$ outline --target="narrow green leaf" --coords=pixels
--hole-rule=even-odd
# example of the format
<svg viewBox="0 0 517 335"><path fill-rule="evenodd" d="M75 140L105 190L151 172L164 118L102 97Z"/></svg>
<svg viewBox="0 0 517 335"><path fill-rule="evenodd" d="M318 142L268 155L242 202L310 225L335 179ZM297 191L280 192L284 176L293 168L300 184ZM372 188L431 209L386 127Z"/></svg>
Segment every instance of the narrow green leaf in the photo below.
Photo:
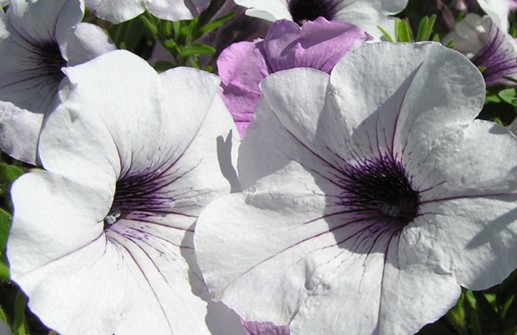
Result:
<svg viewBox="0 0 517 335"><path fill-rule="evenodd" d="M402 21L400 18L395 18L394 23L394 41L397 42L399 41L399 27Z"/></svg>
<svg viewBox="0 0 517 335"><path fill-rule="evenodd" d="M510 34L513 38L516 38L517 36L517 26L512 25L511 29Z"/></svg>
<svg viewBox="0 0 517 335"><path fill-rule="evenodd" d="M0 282L3 281L9 281L9 269L7 265L0 262Z"/></svg>
<svg viewBox="0 0 517 335"><path fill-rule="evenodd" d="M501 311L502 312L500 312L503 319L508 315L508 312L513 303L515 299L515 295L511 295L504 303L502 306Z"/></svg>
<svg viewBox="0 0 517 335"><path fill-rule="evenodd" d="M420 21L416 39L416 41L426 41L430 39L434 26L436 19L437 15L434 15L430 17L425 17Z"/></svg>
<svg viewBox="0 0 517 335"><path fill-rule="evenodd" d="M481 325L477 311L471 311L470 316L470 326L472 335L483 335Z"/></svg>
<svg viewBox="0 0 517 335"><path fill-rule="evenodd" d="M236 16L236 12L232 12L228 14L214 20L205 25L199 29L199 35L201 36L207 33L208 32L213 30L221 26L225 23L231 19Z"/></svg>
<svg viewBox="0 0 517 335"><path fill-rule="evenodd" d="M429 39L434 29L435 22L436 22L437 17L436 13L429 18L428 26L429 28L429 34L426 38L426 40L430 40Z"/></svg>
<svg viewBox="0 0 517 335"><path fill-rule="evenodd" d="M29 335L29 333L25 315L26 311L27 298L25 296L20 290L16 295L15 299L14 318L13 327L14 335Z"/></svg>
<svg viewBox="0 0 517 335"><path fill-rule="evenodd" d="M0 256L2 255L7 239L10 228L11 219L11 215L3 209L0 208Z"/></svg>
<svg viewBox="0 0 517 335"><path fill-rule="evenodd" d="M461 295L455 307L452 308L447 315L447 319L457 331L461 335L467 334L466 328L465 311L464 307L466 294L465 290Z"/></svg>
<svg viewBox="0 0 517 335"><path fill-rule="evenodd" d="M159 32L158 28L155 24L155 23L150 20L149 18L144 15L140 15L139 17L140 19L148 30L149 30L154 37L158 36L158 32Z"/></svg>
<svg viewBox="0 0 517 335"><path fill-rule="evenodd" d="M181 21L174 21L172 25L174 36L175 39L179 38L180 34L181 26Z"/></svg>
<svg viewBox="0 0 517 335"><path fill-rule="evenodd" d="M198 44L191 44L182 50L180 55L183 57L202 55L210 55L215 53L216 51L214 48L208 45Z"/></svg>
<svg viewBox="0 0 517 335"><path fill-rule="evenodd" d="M171 37L173 33L173 25L171 21L163 20L161 20L161 29L164 35L168 37Z"/></svg>
<svg viewBox="0 0 517 335"><path fill-rule="evenodd" d="M393 39L388 32L379 26L376 27L379 29L386 40L386 41L391 42L393 43L394 41Z"/></svg>
<svg viewBox="0 0 517 335"><path fill-rule="evenodd" d="M494 322L498 322L500 318L497 312L496 300L496 296L493 294L484 294L480 292L473 292L474 296L475 296L478 303L478 309L491 320Z"/></svg>
<svg viewBox="0 0 517 335"><path fill-rule="evenodd" d="M0 307L0 320L6 323L7 325L9 322L7 316L2 307L1 305Z"/></svg>
<svg viewBox="0 0 517 335"><path fill-rule="evenodd" d="M399 24L397 25L397 29L395 34L397 42L411 42L411 34L409 25L407 20L399 20Z"/></svg>
<svg viewBox="0 0 517 335"><path fill-rule="evenodd" d="M425 36L427 36L429 32L428 30L429 18L426 16L421 19L417 32L416 41L424 41L426 40Z"/></svg>

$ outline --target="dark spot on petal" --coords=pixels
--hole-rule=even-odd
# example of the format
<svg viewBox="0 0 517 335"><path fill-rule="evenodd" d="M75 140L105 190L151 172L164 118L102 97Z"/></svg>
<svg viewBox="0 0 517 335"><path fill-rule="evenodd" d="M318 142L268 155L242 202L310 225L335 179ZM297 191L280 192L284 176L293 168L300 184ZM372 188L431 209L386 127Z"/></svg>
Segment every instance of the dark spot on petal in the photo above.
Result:
<svg viewBox="0 0 517 335"><path fill-rule="evenodd" d="M345 167L340 185L342 185L341 204L347 207L357 218L372 221L382 222L391 225L397 230L401 229L413 220L418 214L420 199L419 193L413 189L410 179L401 163L390 156L386 155L379 158L365 160L351 164Z"/></svg>
<svg viewBox="0 0 517 335"><path fill-rule="evenodd" d="M334 0L290 0L288 6L289 12L290 12L294 22L295 22L301 25L307 21L313 21L319 17L323 17L328 20L331 21L336 13L336 4Z"/></svg>

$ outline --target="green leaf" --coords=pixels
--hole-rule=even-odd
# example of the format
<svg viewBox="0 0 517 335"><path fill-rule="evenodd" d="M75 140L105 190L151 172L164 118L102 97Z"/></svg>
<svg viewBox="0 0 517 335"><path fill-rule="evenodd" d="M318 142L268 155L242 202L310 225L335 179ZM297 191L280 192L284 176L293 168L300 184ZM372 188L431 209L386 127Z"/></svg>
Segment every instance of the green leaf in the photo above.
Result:
<svg viewBox="0 0 517 335"><path fill-rule="evenodd" d="M473 292L473 296L474 295L478 303L478 308L486 317L494 322L498 322L500 318L497 312L496 295L487 293L484 294L480 292Z"/></svg>
<svg viewBox="0 0 517 335"><path fill-rule="evenodd" d="M119 49L125 49L134 52L142 39L145 33L145 25L142 20L137 20L135 19L118 24L111 27L108 31L110 37L115 44ZM144 13L138 17L141 18L145 18ZM149 21L146 17L145 19Z"/></svg>
<svg viewBox="0 0 517 335"><path fill-rule="evenodd" d="M455 307L454 307L448 312L447 317L449 321L460 334L466 334L465 311L464 306L466 294L463 292L460 297Z"/></svg>
<svg viewBox="0 0 517 335"><path fill-rule="evenodd" d="M407 20L403 20L396 18L395 21L395 38L397 42L411 42L411 34L409 24Z"/></svg>
<svg viewBox="0 0 517 335"><path fill-rule="evenodd" d="M507 316L508 312L514 301L515 297L515 295L511 295L503 304L500 312L503 319Z"/></svg>
<svg viewBox="0 0 517 335"><path fill-rule="evenodd" d="M510 105L517 107L517 93L515 89L516 88L510 88L499 91L497 95L501 100Z"/></svg>
<svg viewBox="0 0 517 335"><path fill-rule="evenodd" d="M481 325L477 311L472 311L470 314L470 326L472 335L483 335Z"/></svg>
<svg viewBox="0 0 517 335"><path fill-rule="evenodd" d="M0 163L0 181L6 184L10 185L13 181L24 173L23 170L16 166L7 164L8 163Z"/></svg>
<svg viewBox="0 0 517 335"><path fill-rule="evenodd" d="M3 281L9 281L9 269L7 265L0 262L0 282Z"/></svg>
<svg viewBox="0 0 517 335"><path fill-rule="evenodd" d="M448 48L454 49L454 41L452 40L450 40L445 46ZM439 36L438 34L435 34L433 38L433 41L438 42L440 41Z"/></svg>
<svg viewBox="0 0 517 335"><path fill-rule="evenodd" d="M11 219L11 215L3 209L0 208L0 256L1 256L5 246L10 228Z"/></svg>
<svg viewBox="0 0 517 335"><path fill-rule="evenodd" d="M419 26L417 33L416 41L428 41L431 36L437 16L433 14L430 18L426 16L420 21Z"/></svg>
<svg viewBox="0 0 517 335"><path fill-rule="evenodd" d="M394 42L393 38L392 38L388 32L379 26L376 27L381 31L381 32L385 39L389 42Z"/></svg>
<svg viewBox="0 0 517 335"><path fill-rule="evenodd" d="M7 325L9 322L7 316L2 307L1 305L0 307L0 320L6 323Z"/></svg>
<svg viewBox="0 0 517 335"><path fill-rule="evenodd" d="M27 326L25 314L26 310L27 299L23 293L20 290L16 295L15 299L14 314L14 318L13 327L14 335L29 335L28 326Z"/></svg>
<svg viewBox="0 0 517 335"><path fill-rule="evenodd" d="M156 24L150 20L147 16L143 15L138 16L145 26L154 37L158 36L159 29L158 28Z"/></svg>
<svg viewBox="0 0 517 335"><path fill-rule="evenodd" d="M232 12L228 14L214 20L205 25L199 29L199 36L201 36L207 33L208 32L213 30L221 26L229 20L236 16L236 12Z"/></svg>
<svg viewBox="0 0 517 335"><path fill-rule="evenodd" d="M501 100L497 94L489 94L491 95L487 95L485 100L485 104L490 103L501 103L502 100Z"/></svg>
<svg viewBox="0 0 517 335"><path fill-rule="evenodd" d="M216 51L214 48L208 45L198 44L191 44L186 47L181 51L180 56L184 57L202 55L211 55L215 53Z"/></svg>
<svg viewBox="0 0 517 335"><path fill-rule="evenodd" d="M479 308L480 299L476 299L476 297L481 297L482 294L475 293L469 290L466 294L468 304L469 308L469 322L472 335L483 335L483 332L481 328L481 322L479 322Z"/></svg>
<svg viewBox="0 0 517 335"><path fill-rule="evenodd" d="M153 65L154 69L158 72L163 72L174 67L174 64L170 62L166 61L159 60Z"/></svg>

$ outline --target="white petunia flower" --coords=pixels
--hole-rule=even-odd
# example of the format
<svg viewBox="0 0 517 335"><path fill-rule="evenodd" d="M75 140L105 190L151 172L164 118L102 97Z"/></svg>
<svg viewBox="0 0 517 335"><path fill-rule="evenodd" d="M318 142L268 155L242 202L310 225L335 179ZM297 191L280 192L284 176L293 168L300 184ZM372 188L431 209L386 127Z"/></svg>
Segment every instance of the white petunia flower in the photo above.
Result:
<svg viewBox="0 0 517 335"><path fill-rule="evenodd" d="M103 19L108 20L114 23L118 23L129 20L141 14L146 10L150 12L156 17L168 20L175 21L187 19L191 19L199 15L210 4L210 0L84 0L87 7L91 10L93 14Z"/></svg>
<svg viewBox="0 0 517 335"><path fill-rule="evenodd" d="M510 11L510 0L477 0L477 2L481 8L493 21L499 28L505 32L507 32L509 28L508 16Z"/></svg>
<svg viewBox="0 0 517 335"><path fill-rule="evenodd" d="M86 62L103 53L114 50L114 46L110 43L107 35L98 27L92 24L81 23L84 13L84 6L80 0L61 0L39 1L10 0L7 12L0 17L0 89L0 149L18 159L31 163L36 163L36 148L38 135L44 116L52 109L59 86L64 76L61 68Z"/></svg>
<svg viewBox="0 0 517 335"><path fill-rule="evenodd" d="M502 127L486 121L473 121L483 106L485 87L480 72L462 54L433 43L408 44L374 43L351 51L336 66L330 75L310 69L293 69L273 74L262 82L262 98L240 149L239 172L245 191L217 199L205 208L198 220L194 241L199 264L212 296L230 306L245 320L290 326L291 334L413 334L424 325L441 317L456 303L463 287L478 290L500 283L517 265L517 139Z"/></svg>
<svg viewBox="0 0 517 335"><path fill-rule="evenodd" d="M247 15L261 18L266 20L273 21L284 19L295 21L301 25L306 21L310 20L314 20L318 17L325 17L328 21L337 20L351 23L360 27L374 37L379 38L382 34L377 26L379 26L388 32L393 36L393 22L388 16L401 12L407 5L408 0L363 0L359 1L353 0L235 0L236 4L249 8L246 12Z"/></svg>
<svg viewBox="0 0 517 335"><path fill-rule="evenodd" d="M507 78L517 79L517 45L514 38L509 34L499 28L489 16L481 17L475 14L468 14L463 20L456 25L455 30L451 32L444 37L443 42L445 44L452 40L454 43L454 48L467 56L478 68L483 69L482 73L485 79L487 85L499 84L510 85L515 85L515 81Z"/></svg>
<svg viewBox="0 0 517 335"><path fill-rule="evenodd" d="M41 133L39 151L44 171L33 171L19 178L14 184L11 191L14 208L13 222L7 246L12 278L29 297L29 306L47 326L63 334L210 334L214 325L209 324L210 314L221 306L209 305L198 296L206 295L206 289L194 259L192 238L198 213L214 197L230 192L231 186L225 175L236 180L229 157L238 145L232 140L238 136L232 119L217 93L219 82L215 76L190 68L178 68L158 75L145 61L125 51L113 51L90 62L66 69L68 84L60 91L60 106L49 116ZM233 322L244 334L238 317L233 313ZM231 314L226 322L228 329L232 324Z"/></svg>

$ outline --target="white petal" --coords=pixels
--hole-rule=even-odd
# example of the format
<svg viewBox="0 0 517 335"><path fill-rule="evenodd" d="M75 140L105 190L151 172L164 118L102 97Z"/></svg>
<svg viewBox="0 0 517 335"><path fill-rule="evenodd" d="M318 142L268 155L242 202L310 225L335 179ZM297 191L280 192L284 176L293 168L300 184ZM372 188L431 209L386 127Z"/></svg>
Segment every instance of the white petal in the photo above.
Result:
<svg viewBox="0 0 517 335"><path fill-rule="evenodd" d="M110 40L107 34L99 27L95 25L87 23L80 23L71 29L65 40L60 45L62 51L63 57L68 60L67 65L72 66L86 62L93 59L98 56L116 49L115 45Z"/></svg>
<svg viewBox="0 0 517 335"><path fill-rule="evenodd" d="M29 307L42 321L45 325L63 334L85 333L106 334L112 334L116 332L118 323L125 318L131 302L125 300L124 291L129 288L133 290L137 289L131 282L131 274L124 268L121 256L116 249L106 243L103 234L101 238L51 262L47 265L21 276L17 275L13 278L29 298ZM63 219L59 222L61 231L66 231L68 222ZM35 249L53 243L47 239L48 243L35 242ZM135 328L142 323L134 322ZM140 302L135 306L141 306L144 302ZM39 212L40 216L46 215ZM60 233L54 232L55 236ZM45 222L36 222L41 224Z"/></svg>
<svg viewBox="0 0 517 335"><path fill-rule="evenodd" d="M350 143L359 143L358 148L365 154L387 151L396 156L402 154L418 161L436 141L446 134L465 126L474 119L481 109L484 99L484 83L481 74L466 58L459 53L434 43L426 43L399 45L388 43L374 43L352 51L338 63L331 75L332 94L331 101L321 117L321 133L332 133L326 136L334 139L335 143L329 146L344 157L351 154L341 149L340 139L350 139ZM395 61L402 58L408 60L404 62Z"/></svg>
<svg viewBox="0 0 517 335"><path fill-rule="evenodd" d="M429 240L424 241L418 229L404 229L401 236L392 240L389 251L386 256L382 278L381 298L379 312L379 334L414 334L426 324L435 321L447 313L456 303L461 293L461 288L447 267L443 258L442 250L433 246L433 242Z"/></svg>
<svg viewBox="0 0 517 335"><path fill-rule="evenodd" d="M7 14L10 18L10 23L14 26L16 30L33 40L40 41L47 41L51 40L56 41L56 37L81 21L84 13L84 6L81 1L77 0L70 1L66 0L42 1L29 2L22 0L11 0Z"/></svg>
<svg viewBox="0 0 517 335"><path fill-rule="evenodd" d="M202 11L208 7L210 0L154 0L147 3L147 9L156 16L165 19L173 21L188 19L191 19L199 15Z"/></svg>
<svg viewBox="0 0 517 335"><path fill-rule="evenodd" d="M14 219L7 246L7 253L11 266L11 276L16 281L25 274L35 271L92 243L103 238L102 228L104 218L110 206L115 183L105 185L104 188L94 188L81 184L76 183L64 177L44 172L32 172L19 177L12 187L11 193L14 205Z"/></svg>
<svg viewBox="0 0 517 335"><path fill-rule="evenodd" d="M328 227L322 219L307 223L311 218L316 219L321 217L326 202L320 191L313 181L313 177L298 164L293 162L282 170L263 179L251 189L218 199L207 206L198 219L194 238L197 258L205 280L214 298L222 300L241 315L245 320L270 322L281 325L288 324L291 318L308 295L307 288L310 271L304 257L313 250L329 244L336 244L332 234L324 234Z"/></svg>
<svg viewBox="0 0 517 335"><path fill-rule="evenodd" d="M142 13L147 9L154 15L160 18L174 21L192 18L199 15L203 10L207 8L209 4L209 0L157 0L147 1L139 0L135 1L121 0L85 0L86 6L91 10L93 14L103 19L116 23L132 19Z"/></svg>
<svg viewBox="0 0 517 335"><path fill-rule="evenodd" d="M192 170L193 174L188 176L183 182L193 188L198 182L201 189L219 190L224 189L236 191L240 189L238 178L235 169L240 141L238 133L231 116L217 93L220 81L216 76L200 71L189 68L177 68L160 74L165 92L167 92L164 107L165 111L171 111L167 132L170 144L175 146L178 153L183 153L179 162L185 169Z"/></svg>
<svg viewBox="0 0 517 335"><path fill-rule="evenodd" d="M516 234L515 236L517 214L515 208L517 196L513 196L450 200L446 202L426 205L425 209L428 214L422 218L426 220L421 224L422 238L427 238L429 246L442 251L443 263L450 267L458 283L467 288L475 290L486 289L502 282L517 266L514 255L516 251Z"/></svg>
<svg viewBox="0 0 517 335"><path fill-rule="evenodd" d="M470 58L476 54L486 43L489 35L491 22L490 18L488 16L480 17L479 15L470 13L460 22L456 24L455 29L444 37L441 43L445 45L451 41L454 43L454 49L459 51Z"/></svg>
<svg viewBox="0 0 517 335"><path fill-rule="evenodd" d="M318 117L324 107L329 75L313 69L300 68L281 72L271 75L262 82L262 96L255 113L255 118L250 124L239 155L239 174L244 188L250 185L256 180L285 166L290 158L299 161L303 155L309 160L319 159L318 154L324 154L326 150L325 145L317 135ZM285 85L293 82L304 82L306 85Z"/></svg>
<svg viewBox="0 0 517 335"><path fill-rule="evenodd" d="M334 257L325 256L325 263L321 259L317 272L320 278L317 287L312 290L298 313L293 320L291 328L291 335L297 335L310 333L333 334L343 334L349 329L353 329L352 333L361 334L375 334L378 319L381 291L381 279L383 274L384 256L380 253L363 254L350 252L346 246L334 247ZM319 249L318 254L329 254L329 250Z"/></svg>
<svg viewBox="0 0 517 335"><path fill-rule="evenodd" d="M124 263L131 273L134 280L138 286L134 292L127 291L125 295L137 305L140 300L145 306L137 306L130 311L136 315L143 313L141 317L146 326L152 333L165 334L208 334L204 319L206 314L206 303L194 294L196 293L190 283L200 281L193 273L189 272L189 266L185 259L185 253L193 253L192 249L181 248L170 241L169 237L164 229L161 234L154 234L146 232L146 224L128 226L123 221L115 224L107 233L108 239L124 256ZM129 318L120 323L120 333L139 334L134 328L135 320Z"/></svg>
<svg viewBox="0 0 517 335"><path fill-rule="evenodd" d="M358 1L344 0L340 6L341 9L336 13L335 18L341 21L351 23L360 27L378 40L379 40L382 35L381 30L377 28L379 26L388 32L393 38L394 34L394 23L393 19L388 18L388 15L393 15L402 11L406 7L408 0L368 0Z"/></svg>
<svg viewBox="0 0 517 335"><path fill-rule="evenodd" d="M40 130L43 120L43 114L33 113L17 107L11 103L7 102L0 102L0 149L15 159L20 160L35 165L37 161L37 146Z"/></svg>
<svg viewBox="0 0 517 335"><path fill-rule="evenodd" d="M478 3L482 10L491 17L494 22L502 31L507 32L509 28L508 17L510 9L510 5L508 0L477 0Z"/></svg>
<svg viewBox="0 0 517 335"><path fill-rule="evenodd" d="M257 17L266 20L271 21L275 21L283 19L293 20L288 10L287 3L285 0L259 0L261 1L253 0L236 0L235 3L241 6L249 8L246 12L246 14L253 17Z"/></svg>
<svg viewBox="0 0 517 335"><path fill-rule="evenodd" d="M70 83L63 86L60 95L60 105L48 118L40 139L40 154L43 165L49 170L78 178L90 178L96 171L99 182L103 182L103 174L108 177L129 171L130 166L142 169L152 161L161 159L160 152L171 148L161 148L159 143L164 136L160 133L163 116L161 115L162 101L158 75L145 61L125 51L115 51L75 67L67 68L67 73ZM83 157L89 157L89 162L85 161Z"/></svg>
<svg viewBox="0 0 517 335"><path fill-rule="evenodd" d="M447 199L479 197L497 194L501 195L512 194L516 191L517 183L517 169L515 165L517 158L517 139L503 127L490 122L482 121L475 121L465 129L452 134L436 144L431 152L426 152L423 160L416 162L410 161L408 168L411 172L414 183L420 188L421 202L435 202Z"/></svg>
<svg viewBox="0 0 517 335"><path fill-rule="evenodd" d="M96 16L114 23L119 23L135 17L144 12L145 9L143 0L130 1L124 0L85 0L85 3L89 10Z"/></svg>

